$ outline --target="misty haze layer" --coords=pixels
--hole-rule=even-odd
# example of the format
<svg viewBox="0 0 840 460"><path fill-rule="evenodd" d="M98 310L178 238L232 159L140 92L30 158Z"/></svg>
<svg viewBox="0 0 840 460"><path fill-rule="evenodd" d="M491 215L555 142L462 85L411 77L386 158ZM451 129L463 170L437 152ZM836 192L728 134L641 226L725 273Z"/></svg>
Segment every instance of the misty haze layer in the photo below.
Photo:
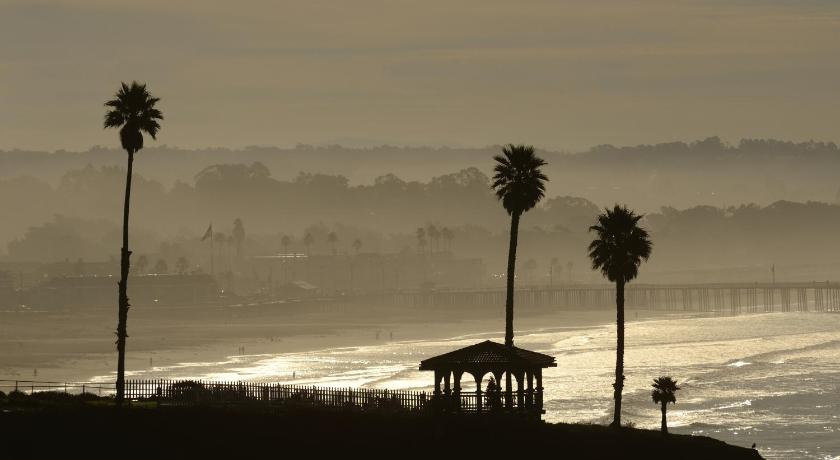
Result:
<svg viewBox="0 0 840 460"><path fill-rule="evenodd" d="M198 4L160 0L127 3L101 0L6 0L0 4L0 102L0 148L83 149L102 143L99 100L105 100L116 81L135 79L147 82L162 99L167 118L160 142L188 147L342 143L346 145L482 145L525 142L544 147L580 149L601 143L629 144L701 137L714 132L731 141L743 137L778 137L798 140L835 138L840 56L840 3L825 0L711 1L536 1L525 4L504 1L418 2L371 0L337 2L256 0L242 3L210 0Z"/></svg>
<svg viewBox="0 0 840 460"><path fill-rule="evenodd" d="M508 219L491 192L486 169L494 149L439 149L382 147L374 149L320 148L301 146L291 150L263 149L197 151L150 148L139 154L134 185L133 234L136 252L154 261L162 257L171 265L182 256L209 271L207 244L198 241L211 221L222 235L231 235L233 220L241 217L247 231L245 256L266 256L285 249L306 252L302 239L306 232L315 237L310 247L314 254L353 253L352 243L358 239L364 252L415 252L418 242L415 229L431 225L451 231L451 240L430 242L461 257L484 259L489 274L501 272ZM836 206L838 189L832 172L840 169L840 152L835 144L747 140L731 147L712 137L703 141L620 148L606 145L575 155L545 152L550 179L547 200L523 219L522 260L531 283L547 283L549 258L572 263L585 276L578 281L598 281L587 269L584 250L590 226L601 207L618 201L648 212L645 222L655 237L657 252L645 274L649 280L684 281L702 275L704 280L768 281L770 267L778 264L780 279L824 280L838 269L835 253L826 250L840 230L840 206ZM0 233L8 262L106 261L114 257L119 237L118 217L122 206L123 152L95 148L91 151L46 153L13 151L0 153L5 178L0 179L3 223ZM340 238L336 245L326 239L331 231ZM284 234L290 242L283 248Z"/></svg>

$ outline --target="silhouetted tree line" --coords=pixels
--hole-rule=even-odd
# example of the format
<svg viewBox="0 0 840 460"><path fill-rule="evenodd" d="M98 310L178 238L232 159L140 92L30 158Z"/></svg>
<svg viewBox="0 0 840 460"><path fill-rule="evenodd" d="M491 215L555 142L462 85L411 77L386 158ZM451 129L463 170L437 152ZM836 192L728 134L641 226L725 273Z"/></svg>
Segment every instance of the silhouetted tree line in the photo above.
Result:
<svg viewBox="0 0 840 460"><path fill-rule="evenodd" d="M728 144L715 136L693 142L674 142L618 147L607 144L596 146L581 154L575 155L578 160L583 155L588 160L611 161L624 161L632 158L635 162L647 160L651 161L675 163L681 160L695 158L708 165L719 159L742 161L752 161L783 157L814 160L823 158L836 160L840 159L840 150L834 142L821 142L817 141L795 142L770 139L742 139L735 145Z"/></svg>
<svg viewBox="0 0 840 460"><path fill-rule="evenodd" d="M239 217L247 226L248 234L222 250L262 255L282 250L328 254L335 248L339 253L353 253L352 241L359 239L366 252L418 251L417 227L424 228L425 252L447 249L462 257L483 257L492 271L503 265L509 218L497 204L487 176L474 167L433 178L427 182L405 181L390 173L367 185L352 185L344 176L304 173L291 180L276 180L263 164L214 165L199 172L191 183L179 182L169 188L135 173L133 184L133 242L137 253L150 255L153 262L163 256L171 267L180 256L201 264L207 249L197 241L209 221L215 222L217 230L236 239L233 223ZM831 261L831 253L820 249L833 243L840 228L840 206L826 203L780 201L769 205L699 206L682 209L667 206L646 215L645 223L658 242L658 257L651 264L651 271L684 267L688 260L693 267ZM66 259L107 260L119 246L120 230L115 221L122 208L122 197L112 192L121 188L126 176L120 167L87 167L66 173L56 186L30 178L0 179L0 211L4 224L0 231L11 259L49 262ZM529 213L520 248L521 260L536 259L537 267L532 271L536 283L551 270L550 259L559 256L563 266L569 261L583 268L586 230L600 210L595 203L580 197L559 196L545 199ZM430 225L452 234L434 240L425 233ZM303 241L306 232L314 238L308 248ZM335 232L339 241L329 244L328 233Z"/></svg>
<svg viewBox="0 0 840 460"><path fill-rule="evenodd" d="M132 195L137 198L131 214L136 217L136 237L143 246L144 228L154 228L159 235L202 232L208 221L227 223L241 217L252 233L300 235L311 225L318 222L373 229L382 234L413 232L416 227L430 224L452 228L467 225L492 229L505 227L506 214L498 209L486 175L474 168L436 177L427 182L405 181L391 174L377 178L371 185L351 185L345 177L322 174L301 173L293 180L275 180L264 165L255 163L250 165L235 164L210 166L199 171L192 184L178 182L168 189L158 182L145 179L141 174L134 174ZM0 200L11 202L24 196L41 206L0 206L0 212L6 213L2 237L6 241L17 239L8 249L15 258L29 252L25 240L38 237L83 238L88 234L103 242L112 236L103 220L112 222L122 207L122 197L113 193L124 181L124 170L116 167L89 167L65 173L56 187L42 181L26 179L0 180ZM575 227L583 230L598 207L583 198L556 197L547 200L534 214L531 222L548 228ZM65 251L57 246L53 257L72 257L76 254L71 243ZM435 247L450 243L435 240ZM98 229L86 228L92 220Z"/></svg>
<svg viewBox="0 0 840 460"><path fill-rule="evenodd" d="M764 205L780 200L832 202L840 198L840 188L832 172L840 169L840 149L832 142L793 142L770 139L745 139L730 145L716 137L690 142L673 142L633 146L600 145L578 154L536 150L548 163L545 172L553 178L547 189L547 196L583 196L600 205L610 205L617 200L633 204L640 212L651 212L666 204L682 208L707 204L719 206L753 202ZM291 148L267 147L248 147L236 150L217 148L193 150L151 146L143 149L143 176L170 187L194 183L190 178L208 165L261 164L270 170L274 179L293 182L301 171L317 171L326 176L342 175L352 184L373 184L377 179L386 183L395 178L410 184L456 171L474 168L487 175L492 174L485 160L500 151L501 145L482 148L447 148L383 146L363 149L329 146L299 145ZM84 152L58 152L0 151L0 177L10 174L29 176L56 184L67 171L84 169L86 165L124 167L115 149L96 147ZM228 176L232 171L216 172Z"/></svg>

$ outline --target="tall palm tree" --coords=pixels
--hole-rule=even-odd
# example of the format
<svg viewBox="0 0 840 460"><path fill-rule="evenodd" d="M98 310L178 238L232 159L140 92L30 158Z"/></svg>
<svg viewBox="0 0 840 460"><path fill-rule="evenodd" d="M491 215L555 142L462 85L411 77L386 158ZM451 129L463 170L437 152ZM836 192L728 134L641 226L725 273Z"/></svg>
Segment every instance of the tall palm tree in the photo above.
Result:
<svg viewBox="0 0 840 460"><path fill-rule="evenodd" d="M651 394L653 402L656 403L661 404L661 430L663 434L668 434L667 423L667 404L676 402L675 393L681 388L677 385L677 381L672 379L670 376L663 376L655 379L652 385L653 389Z"/></svg>
<svg viewBox="0 0 840 460"><path fill-rule="evenodd" d="M556 268L558 272L561 271L561 267L559 265L559 259L556 257L552 257L550 261L549 268L550 287L551 286L553 286L553 282L555 269Z"/></svg>
<svg viewBox="0 0 840 460"><path fill-rule="evenodd" d="M544 197L545 183L549 179L542 173L541 168L547 163L535 155L534 147L530 146L509 144L503 148L502 154L494 157L495 163L492 187L495 191L497 197L511 217L510 241L508 254L505 343L508 347L513 347L513 308L515 265L519 222L522 214L533 208ZM508 388L510 383L508 375Z"/></svg>
<svg viewBox="0 0 840 460"><path fill-rule="evenodd" d="M104 121L104 128L119 128L121 145L128 155L124 200L120 280L118 284L118 312L117 339L118 361L116 388L116 404L121 405L124 398L125 349L127 334L127 315L129 307L127 288L131 252L128 247L128 236L132 175L134 155L143 148L143 132L155 139L160 126L158 120L163 120L163 115L155 106L160 99L151 96L144 85L133 81L130 85L122 83L114 98L104 103L108 109Z"/></svg>
<svg viewBox="0 0 840 460"><path fill-rule="evenodd" d="M241 218L236 218L234 221L232 234L235 241L236 249L236 257L241 259L242 255L242 247L246 236L243 222Z"/></svg>
<svg viewBox="0 0 840 460"><path fill-rule="evenodd" d="M336 254L336 244L338 241L338 237L336 233L331 231L328 235L327 237L328 243L329 243L331 247L331 251L334 257Z"/></svg>
<svg viewBox="0 0 840 460"><path fill-rule="evenodd" d="M176 273L181 274L186 274L189 269L189 262L186 258L182 256L177 259L175 263L175 267Z"/></svg>
<svg viewBox="0 0 840 460"><path fill-rule="evenodd" d="M434 254L436 243L439 251L439 244L440 232L434 224L429 224L426 229L426 232L429 238L430 242L430 254Z"/></svg>
<svg viewBox="0 0 840 460"><path fill-rule="evenodd" d="M600 270L605 277L616 284L617 329L616 367L615 371L614 394L615 405L612 426L620 428L621 402L624 378L623 372L624 340L624 285L637 277L641 263L649 258L653 248L647 231L638 225L643 215L637 215L626 207L617 205L612 210L608 209L597 217L597 223L588 229L595 232L597 236L590 244L588 249L593 269Z"/></svg>
<svg viewBox="0 0 840 460"><path fill-rule="evenodd" d="M139 273L145 273L146 268L148 265L148 260L146 256L145 255L141 255L138 260L137 264L137 268Z"/></svg>
<svg viewBox="0 0 840 460"><path fill-rule="evenodd" d="M307 232L306 232L303 239L304 246L306 247L306 252L307 258L310 254L310 248L311 246L314 242L314 238L311 233Z"/></svg>
<svg viewBox="0 0 840 460"><path fill-rule="evenodd" d="M168 265L164 259L158 259L154 267L154 270L155 274L167 274L168 272Z"/></svg>
<svg viewBox="0 0 840 460"><path fill-rule="evenodd" d="M418 246L418 251L421 255L425 254L426 238L426 230L422 227L418 227L416 231L416 235Z"/></svg>
<svg viewBox="0 0 840 460"><path fill-rule="evenodd" d="M454 237L452 230L447 227L444 227L441 231L441 236L443 239L445 243L445 247L447 251L451 251L451 242Z"/></svg>

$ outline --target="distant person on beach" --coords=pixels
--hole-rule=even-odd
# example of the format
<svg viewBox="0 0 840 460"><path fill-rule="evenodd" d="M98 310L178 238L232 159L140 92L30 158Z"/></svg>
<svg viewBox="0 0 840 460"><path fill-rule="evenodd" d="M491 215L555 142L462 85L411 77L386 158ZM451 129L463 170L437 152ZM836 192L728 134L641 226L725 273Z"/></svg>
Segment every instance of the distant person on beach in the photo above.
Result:
<svg viewBox="0 0 840 460"><path fill-rule="evenodd" d="M393 341L393 333L392 330L389 334L389 340Z"/></svg>
<svg viewBox="0 0 840 460"><path fill-rule="evenodd" d="M377 341L378 339L379 341L380 337L381 331L377 331L375 336Z"/></svg>
<svg viewBox="0 0 840 460"><path fill-rule="evenodd" d="M296 371L293 371L293 374L292 379L295 380L296 378Z"/></svg>

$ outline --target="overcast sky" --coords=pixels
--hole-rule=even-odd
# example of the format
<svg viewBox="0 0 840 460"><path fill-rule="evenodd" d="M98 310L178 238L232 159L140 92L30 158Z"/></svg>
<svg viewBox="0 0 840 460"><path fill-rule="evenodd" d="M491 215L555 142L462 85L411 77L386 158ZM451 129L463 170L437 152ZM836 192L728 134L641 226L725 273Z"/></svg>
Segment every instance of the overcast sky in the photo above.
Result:
<svg viewBox="0 0 840 460"><path fill-rule="evenodd" d="M438 1L362 0L306 1L51 0L0 0L0 149L86 149L93 145L118 145L116 133L102 131L103 102L115 92L120 81L143 80L159 98L166 118L157 143L186 147L341 143L349 145L390 144L482 146L495 143L524 142L548 148L579 150L600 143L631 144L694 139L717 134L732 142L744 137L773 137L794 140L840 140L840 0L577 1Z"/></svg>

